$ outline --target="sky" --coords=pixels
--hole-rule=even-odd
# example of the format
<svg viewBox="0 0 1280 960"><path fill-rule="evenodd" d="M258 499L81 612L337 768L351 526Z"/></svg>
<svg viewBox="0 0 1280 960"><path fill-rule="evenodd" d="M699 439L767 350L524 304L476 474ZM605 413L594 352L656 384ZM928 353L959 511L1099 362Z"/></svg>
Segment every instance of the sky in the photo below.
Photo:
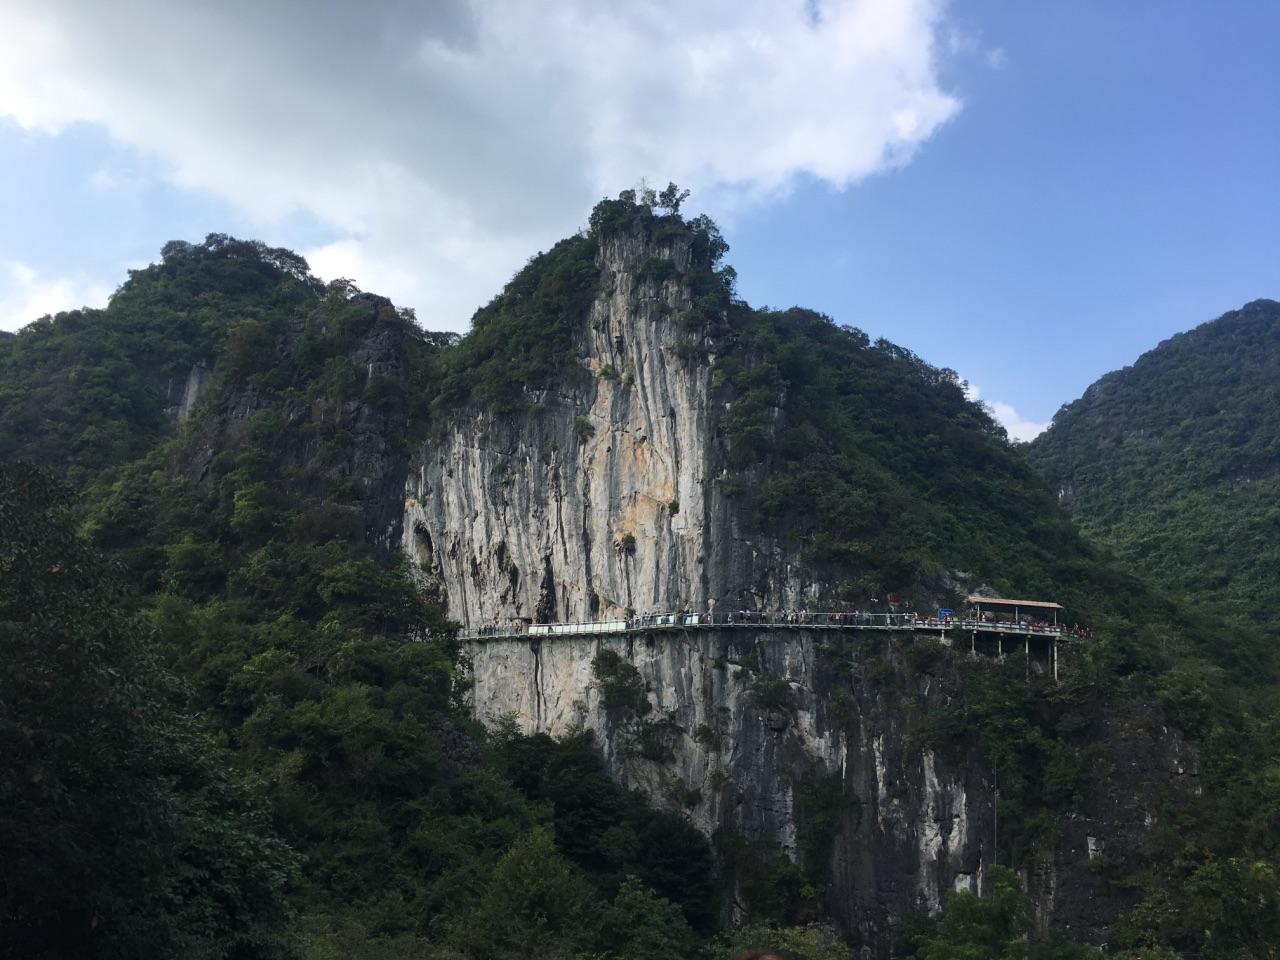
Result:
<svg viewBox="0 0 1280 960"><path fill-rule="evenodd" d="M692 188L692 211L712 214L726 233L742 296L755 305L812 307L958 371L1017 439L1029 439L1094 380L1172 335L1259 297L1280 298L1280 57L1280 3L1082 0L636 0L613 5L584 0L373 0L365 3L6 0L0 6L0 329L16 329L50 311L104 303L130 270L156 259L165 241L226 233L296 249L324 279L342 276L413 309L427 328L460 330L530 256L583 226L594 202L640 183Z"/></svg>

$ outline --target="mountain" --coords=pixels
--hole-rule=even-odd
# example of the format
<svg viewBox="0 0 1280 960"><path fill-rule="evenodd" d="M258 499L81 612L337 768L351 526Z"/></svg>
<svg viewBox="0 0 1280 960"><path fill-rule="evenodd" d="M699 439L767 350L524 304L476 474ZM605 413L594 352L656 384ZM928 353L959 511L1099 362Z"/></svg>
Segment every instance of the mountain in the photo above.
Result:
<svg viewBox="0 0 1280 960"><path fill-rule="evenodd" d="M1030 445L1028 455L1051 483L1087 534L1111 546L1119 557L1185 597L1215 604L1237 617L1280 634L1280 583L1274 573L1280 569L1280 303L1258 300L1160 344L1129 367L1106 375L1056 415L1050 428Z"/></svg>
<svg viewBox="0 0 1280 960"><path fill-rule="evenodd" d="M1259 903L1280 903L1269 807L1276 761L1273 714L1258 711L1265 658L1235 626L1183 609L1081 536L1049 487L951 372L807 309L755 310L737 298L722 236L708 218L683 219L675 188L658 198L626 193L595 208L588 229L532 259L459 337L424 332L411 313L342 281L323 286L295 254L223 236L165 246L161 262L133 273L105 308L43 319L0 343L0 450L63 475L85 537L124 572L132 590L120 600L148 623L155 653L183 683L177 696L224 748L224 763L254 788L279 838L303 856L291 901L299 949L313 956L522 953L690 956L724 926L730 940L766 936L814 958L843 950L808 923L822 921L874 957L937 948L967 928L936 919L951 897L958 917L986 915L976 893L1000 892L1011 909L991 943L1052 945L1052 935L1217 956L1268 943L1273 928L1228 906L1241 889ZM458 639L497 622L598 619L679 608L743 611L955 606L971 589L1060 600L1093 637L1062 644L1059 682L1037 648L998 661L926 635L865 642L784 628L596 640Z"/></svg>

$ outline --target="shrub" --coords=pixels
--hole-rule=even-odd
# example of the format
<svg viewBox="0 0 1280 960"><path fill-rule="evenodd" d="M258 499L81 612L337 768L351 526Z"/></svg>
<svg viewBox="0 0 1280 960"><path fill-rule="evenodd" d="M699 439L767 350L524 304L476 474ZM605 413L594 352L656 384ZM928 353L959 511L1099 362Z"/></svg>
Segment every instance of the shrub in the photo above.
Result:
<svg viewBox="0 0 1280 960"><path fill-rule="evenodd" d="M752 681L751 694L754 701L763 710L789 711L794 708L794 694L790 684L787 680L769 671L764 671L755 675Z"/></svg>
<svg viewBox="0 0 1280 960"><path fill-rule="evenodd" d="M636 754L648 761L666 764L674 761L674 741L679 729L670 713L654 719L638 721L632 734L632 745Z"/></svg>
<svg viewBox="0 0 1280 960"><path fill-rule="evenodd" d="M645 684L638 670L634 665L624 661L618 653L611 650L601 649L592 660L592 669L602 706L608 711L623 711L634 712L642 716L650 710Z"/></svg>

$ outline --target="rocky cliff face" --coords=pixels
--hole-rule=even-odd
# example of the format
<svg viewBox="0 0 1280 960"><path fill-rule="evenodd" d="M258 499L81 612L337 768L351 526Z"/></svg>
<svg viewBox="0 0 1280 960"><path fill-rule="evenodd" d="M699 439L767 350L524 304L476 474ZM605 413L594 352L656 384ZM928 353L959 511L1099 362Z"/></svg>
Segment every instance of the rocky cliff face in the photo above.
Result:
<svg viewBox="0 0 1280 960"><path fill-rule="evenodd" d="M931 642L884 639L830 642L804 631L722 632L675 630L645 637L488 640L470 645L476 715L490 722L512 717L523 731L560 735L583 728L594 732L613 776L691 817L700 829L716 837L731 890L740 880L741 858L733 852L746 848L799 860L809 875L829 879L826 910L867 956L887 956L898 925L919 912L936 913L952 889L977 889L996 851L998 771L974 749L929 737L926 719L964 696L959 659ZM1027 878L1042 928L1063 927L1076 937L1098 940L1128 900L1107 886L1099 865L1108 861L1132 867L1164 795L1196 790L1197 777L1182 743L1130 703L1107 705L1083 739L1100 743L1082 813L1059 824L1054 849L1033 858ZM592 661L604 650L637 670L648 707L623 706Z"/></svg>
<svg viewBox="0 0 1280 960"><path fill-rule="evenodd" d="M702 341L710 360L693 363L680 357L688 343L674 319L691 307L689 290L681 275L689 267L690 243L679 237L659 246L630 233L603 239L598 257L603 282L579 341L580 365L552 389L538 393L528 414L498 417L478 411L450 428L447 436L418 453L411 466L404 510L405 546L454 617L469 628L523 617L541 622L621 616L625 610L705 609L711 603L751 607L800 603L822 590L774 541L751 534L721 481L727 450L716 429L724 403L714 386L715 342ZM646 277L654 263L671 264L669 280Z"/></svg>
<svg viewBox="0 0 1280 960"><path fill-rule="evenodd" d="M353 336L341 359L349 361L360 389L381 383L392 385L375 401L356 390L349 399L295 394L283 399L256 389L209 390L209 374L202 366L193 367L181 390L171 383L169 414L174 420L184 420L198 399L205 402L183 470L197 489L208 488L217 456L236 445L250 431L254 416L267 409L280 411L285 429L275 454L280 457L280 470L290 478L292 496L330 498L339 485L356 486L345 498L353 512L359 512L365 538L380 556L387 557L401 542L401 496L410 460L402 441L406 416L404 393L410 372L405 328L387 299L360 293L350 301L351 311L361 317L358 336ZM327 321L321 310L296 319L279 343L273 364L287 370L297 366L309 332L324 331Z"/></svg>
<svg viewBox="0 0 1280 960"><path fill-rule="evenodd" d="M929 715L964 699L963 672L951 654L921 642L828 643L817 634L783 630L754 633L672 632L645 637L492 640L471 645L475 713L485 722L511 718L524 731L558 735L585 728L595 734L613 776L686 814L717 843L729 890L726 911L737 912L751 862L786 855L828 891L825 912L871 956L887 956L897 927L917 912L937 913L951 889L980 887L997 848L998 772L963 735L948 746L929 736ZM468 630L513 620L591 620L647 611L801 607L830 600L837 586L755 527L726 478L730 452L719 425L731 398L717 386L717 345L713 328L693 344L680 316L691 308L688 241L678 236L659 244L627 232L602 238L597 257L602 282L576 345L580 362L552 388L537 392L527 412L498 416L474 409L417 452L409 465L402 527L405 547L429 588ZM1057 825L1053 847L1024 857L1040 923L1096 940L1128 901L1104 882L1100 856L1132 867L1164 794L1196 788L1181 743L1129 700L1101 711L1080 743L1105 743L1079 814ZM640 699L618 698L592 664L602 652L640 684Z"/></svg>
<svg viewBox="0 0 1280 960"><path fill-rule="evenodd" d="M174 377L167 378L163 391L166 415L175 424L184 421L189 415L201 396L209 380L210 371L202 364L194 364L190 369L185 379Z"/></svg>

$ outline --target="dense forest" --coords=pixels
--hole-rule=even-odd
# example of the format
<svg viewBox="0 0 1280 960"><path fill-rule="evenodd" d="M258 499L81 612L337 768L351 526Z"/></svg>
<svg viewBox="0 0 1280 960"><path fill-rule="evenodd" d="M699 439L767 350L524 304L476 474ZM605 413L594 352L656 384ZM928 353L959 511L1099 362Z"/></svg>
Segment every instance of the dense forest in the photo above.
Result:
<svg viewBox="0 0 1280 960"><path fill-rule="evenodd" d="M453 623L417 589L405 560L385 539L386 470L470 407L514 412L553 377L578 375L574 337L598 288L597 246L617 230L689 237L692 310L680 318L683 361L703 364L713 344L734 482L755 524L786 531L815 563L842 570L861 592L906 589L963 568L999 587L1057 594L1097 628L1077 678L1053 693L975 673L962 711L938 719L930 737L971 740L1002 762L1009 857L1051 840L1054 817L1070 815L1087 756L1080 739L1098 702L1113 695L1146 697L1203 749L1205 791L1154 837L1140 872L1111 877L1133 902L1111 943L1134 956L1270 957L1280 934L1275 785L1280 781L1274 660L1262 634L1171 598L1080 535L1024 457L951 372L808 310L754 310L737 298L723 240L709 219L683 220L676 190L601 202L587 231L532 259L461 338L425 333L411 314L342 280L324 286L295 254L221 236L165 246L161 262L133 273L105 308L42 318L0 344L0 641L8 667L0 676L0 956L417 957L726 957L754 943L815 960L851 956L796 890L810 881L783 857L762 864L733 929L720 927L725 892L711 844L684 819L618 787L604 772L588 734L559 741L477 726L464 708L467 678ZM1032 913L1014 872L993 870L991 897L957 893L942 916L905 930L899 952L920 957L1079 957L1095 953L1060 937L1031 943ZM198 406L183 420L175 415L193 368L203 379Z"/></svg>
<svg viewBox="0 0 1280 960"><path fill-rule="evenodd" d="M1280 569L1280 303L1259 300L1160 344L1126 368L1106 375L1057 413L1050 428L1030 445L1029 456L1061 494L1084 530L1113 548L1116 554L1187 598L1211 603L1228 614L1260 625L1274 636L1280 627L1280 583L1274 573Z"/></svg>
<svg viewBox="0 0 1280 960"><path fill-rule="evenodd" d="M31 326L14 340L26 397L47 386L41 405L6 404L14 423L5 434L29 459L61 470L83 487L58 486L31 467L4 467L5 566L4 646L31 667L5 675L5 812L3 847L25 855L5 859L3 884L9 956L137 956L149 937L154 956L413 956L432 945L474 956L626 952L631 940L677 956L711 935L714 900L708 842L689 826L619 790L604 774L587 742L482 735L457 706L462 691L452 628L416 591L401 560L379 558L367 541L354 462L370 435L404 444L409 411L401 382L355 377L352 355L382 338L402 339L429 366L434 342L388 304L341 285L324 291L278 251L216 237L199 246L170 245L161 264L135 274L101 315L73 314ZM87 718L45 714L61 701L48 685L47 645L62 633L77 640L64 682L100 687L111 676L155 717L120 743L114 705L64 691ZM175 355L208 362L212 382L208 417L165 431L160 376ZM74 382L104 357L130 373L122 385L151 403L90 403L45 378ZM30 584L51 571L68 578L81 566L92 572L75 624L60 627ZM200 458L217 425L216 404L249 390L261 401L242 436L218 436L216 457ZM196 759L245 809L214 807L194 774L172 783L170 750L201 750ZM35 786L22 763L78 726L90 735ZM47 854L65 846L86 886L52 898L28 879L63 868ZM234 832L238 849L176 863L164 828L208 845ZM98 824L129 813L120 793L161 823L138 836L118 836ZM107 649L88 624L117 621L134 649ZM223 335L204 353L184 338L212 316ZM89 820L63 822L54 807L35 823L47 792ZM192 746L150 743L169 724L191 730ZM111 887L111 873L148 877L156 890ZM116 751L159 753L135 771L116 763ZM172 877L147 865L157 856L179 873ZM199 808L191 826L179 820L185 804ZM82 771L79 750L103 767ZM191 324L163 326L170 310ZM288 423L306 408L306 426Z"/></svg>

